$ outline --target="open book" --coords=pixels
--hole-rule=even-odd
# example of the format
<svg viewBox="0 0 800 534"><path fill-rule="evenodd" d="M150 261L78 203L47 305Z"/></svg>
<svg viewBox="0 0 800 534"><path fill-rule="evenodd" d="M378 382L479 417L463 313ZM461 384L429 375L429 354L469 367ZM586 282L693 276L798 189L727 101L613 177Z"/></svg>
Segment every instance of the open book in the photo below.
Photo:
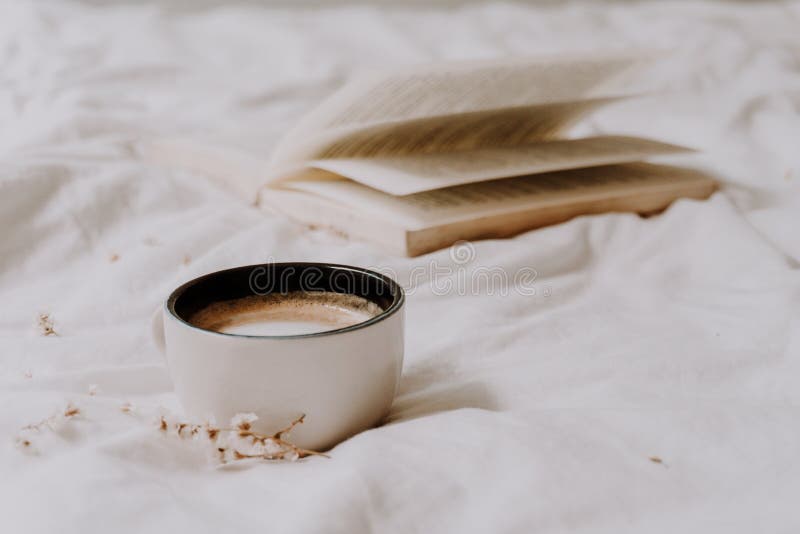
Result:
<svg viewBox="0 0 800 534"><path fill-rule="evenodd" d="M687 148L646 139L618 136L601 136L573 139L564 136L573 124L601 106L637 95L632 79L649 60L639 57L566 57L561 56L485 62L439 63L411 69L365 75L350 82L310 113L278 144L270 159L260 152L178 139L153 141L144 147L148 158L201 171L223 180L227 187L262 205L314 226L329 226L354 237L370 240L394 252L412 256L445 247L459 240L502 237L583 214L610 211L658 212L680 197L705 198L715 189L714 180L699 171L640 162L649 158L692 151Z"/></svg>

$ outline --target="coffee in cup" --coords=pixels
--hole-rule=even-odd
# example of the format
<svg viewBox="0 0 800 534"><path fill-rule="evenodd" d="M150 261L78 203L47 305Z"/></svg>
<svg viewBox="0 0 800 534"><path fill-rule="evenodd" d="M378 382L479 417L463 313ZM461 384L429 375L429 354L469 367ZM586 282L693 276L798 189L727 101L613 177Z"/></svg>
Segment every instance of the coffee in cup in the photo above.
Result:
<svg viewBox="0 0 800 534"><path fill-rule="evenodd" d="M262 295L255 295L212 303L189 316L187 321L196 327L221 333L254 336L273 336L300 335L318 332L324 332L349 327L368 320L378 315L383 311L376 303L358 295L325 291L292 291L287 293L273 293Z"/></svg>

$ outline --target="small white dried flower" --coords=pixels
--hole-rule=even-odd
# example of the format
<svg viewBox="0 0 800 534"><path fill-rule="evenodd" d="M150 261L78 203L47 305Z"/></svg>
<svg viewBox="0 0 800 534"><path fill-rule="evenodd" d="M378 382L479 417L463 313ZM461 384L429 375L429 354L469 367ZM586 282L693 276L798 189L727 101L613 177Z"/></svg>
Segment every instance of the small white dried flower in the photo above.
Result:
<svg viewBox="0 0 800 534"><path fill-rule="evenodd" d="M242 436L237 432L228 432L224 440L226 446L237 451L247 454L251 453L253 442L252 438Z"/></svg>
<svg viewBox="0 0 800 534"><path fill-rule="evenodd" d="M235 450L231 447L221 447L218 449L219 455L220 463L228 463L237 460L237 454Z"/></svg>
<svg viewBox="0 0 800 534"><path fill-rule="evenodd" d="M294 450L290 449L282 455L282 459L292 462L297 461L299 458L299 454Z"/></svg>
<svg viewBox="0 0 800 534"><path fill-rule="evenodd" d="M22 433L15 437L14 443L16 448L25 453L33 455L38 453L28 433Z"/></svg>
<svg viewBox="0 0 800 534"><path fill-rule="evenodd" d="M274 438L269 438L263 441L263 446L264 454L268 456L272 457L276 456L281 453L284 449Z"/></svg>
<svg viewBox="0 0 800 534"><path fill-rule="evenodd" d="M251 429L251 424L258 419L257 415L253 413L237 413L231 420L231 426L238 429L243 431L247 431Z"/></svg>
<svg viewBox="0 0 800 534"><path fill-rule="evenodd" d="M56 336L58 335L54 328L54 324L52 319L49 314L45 313L41 313L38 318L38 325L41 335L46 336Z"/></svg>
<svg viewBox="0 0 800 534"><path fill-rule="evenodd" d="M99 391L99 386L96 384L90 384L88 390L88 395L91 396L95 396Z"/></svg>
<svg viewBox="0 0 800 534"><path fill-rule="evenodd" d="M224 463L224 452L225 448L223 447L212 446L207 449L207 457L210 462L214 464L220 464Z"/></svg>
<svg viewBox="0 0 800 534"><path fill-rule="evenodd" d="M174 428L177 436L180 438L189 437L191 436L192 425L185 422L179 422L174 423Z"/></svg>
<svg viewBox="0 0 800 534"><path fill-rule="evenodd" d="M220 437L221 430L210 422L205 424L203 429L205 433L206 438L212 443L216 443Z"/></svg>
<svg viewBox="0 0 800 534"><path fill-rule="evenodd" d="M255 456L266 456L266 450L264 445L259 439L255 439L247 443L246 447L239 449L241 452L245 452L250 455Z"/></svg>
<svg viewBox="0 0 800 534"><path fill-rule="evenodd" d="M68 402L66 406L63 411L63 415L67 418L71 418L76 416L80 414L80 409L71 402Z"/></svg>
<svg viewBox="0 0 800 534"><path fill-rule="evenodd" d="M170 420L169 422L168 418L168 414L162 413L154 420L154 426L159 430L165 434L167 434L171 426Z"/></svg>

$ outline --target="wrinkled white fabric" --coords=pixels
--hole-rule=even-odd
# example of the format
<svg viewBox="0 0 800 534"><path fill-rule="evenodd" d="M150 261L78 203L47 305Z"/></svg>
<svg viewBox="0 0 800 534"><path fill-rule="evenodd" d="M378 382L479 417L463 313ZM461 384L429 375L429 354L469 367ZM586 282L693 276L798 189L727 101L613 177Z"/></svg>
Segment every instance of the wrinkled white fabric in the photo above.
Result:
<svg viewBox="0 0 800 534"><path fill-rule="evenodd" d="M156 4L109 6L15 2L0 6L0 404L0 515L4 532L610 532L798 532L800 484L800 149L800 6L796 3L576 3L529 5L493 3L458 6L326 6L314 9L266 7L250 3L192 9ZM135 143L158 135L220 135L259 130L267 153L286 129L347 75L360 69L450 58L480 58L593 49L674 49L677 60L662 74L670 93L608 109L580 126L578 132L642 134L703 149L692 161L717 174L725 184L708 202L680 201L660 216L643 219L627 213L585 217L506 240L484 241L454 259L447 250L411 260L388 256L371 246L300 226L249 207L199 175L149 167L136 156ZM391 269L405 282L417 265L452 269L408 292L406 361L400 391L386 425L359 435L331 450L331 459L210 469L198 447L163 437L147 422L162 406L178 410L161 357L148 338L149 315L170 290L187 279L215 269L269 260L321 260ZM533 296L517 287L459 291L456 281L478 267L536 271ZM16 450L12 440L22 426L44 419L71 399L83 416L35 436L38 456ZM36 327L38 313L49 313L58 336L41 336ZM125 400L137 405L133 416L118 409Z"/></svg>

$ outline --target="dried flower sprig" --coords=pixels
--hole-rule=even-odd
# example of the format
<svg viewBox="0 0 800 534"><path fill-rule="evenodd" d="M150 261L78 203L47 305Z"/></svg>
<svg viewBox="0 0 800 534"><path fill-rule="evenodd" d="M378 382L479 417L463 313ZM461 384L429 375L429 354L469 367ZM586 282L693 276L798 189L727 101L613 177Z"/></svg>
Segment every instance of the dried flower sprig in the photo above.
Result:
<svg viewBox="0 0 800 534"><path fill-rule="evenodd" d="M304 422L305 415L300 416L285 427L271 435L259 433L253 429L253 423L259 418L253 413L241 413L232 418L229 427L218 426L213 420L200 424L175 419L162 413L157 420L157 427L161 432L183 439L190 439L204 442L208 447L211 458L218 463L225 464L236 461L250 459L295 461L309 456L329 456L320 452L299 447L288 440L288 435L297 425ZM81 408L68 402L65 407L43 420L22 427L15 439L16 447L29 454L40 454L36 445L39 440L38 433L48 429L57 434L64 423L83 414ZM119 406L121 412L130 415L137 415L137 407L127 400ZM89 396L94 397L98 390L96 384L89 387Z"/></svg>
<svg viewBox="0 0 800 534"><path fill-rule="evenodd" d="M41 313L38 318L38 325L40 333L44 336L57 336L58 334L55 330L53 321L49 314L45 313Z"/></svg>
<svg viewBox="0 0 800 534"><path fill-rule="evenodd" d="M211 422L200 424L194 424L182 421L170 421L167 415L161 415L157 421L157 428L164 433L171 433L180 438L189 438L203 440L209 445L212 459L222 464L244 459L285 460L292 461L313 455L328 457L326 454L311 450L301 448L288 441L287 437L296 425L303 423L305 415L299 417L286 427L271 435L262 434L252 430L252 423L259 418L254 414L248 413L235 415L230 422L231 427L220 427Z"/></svg>
<svg viewBox="0 0 800 534"><path fill-rule="evenodd" d="M34 446L34 440L33 435L40 432L46 428L52 431L57 431L61 425L81 414L80 408L69 402L64 408L44 419L36 423L29 424L23 427L20 432L15 438L15 443L17 447L26 452L33 453L37 452Z"/></svg>
<svg viewBox="0 0 800 534"><path fill-rule="evenodd" d="M57 424L61 422L73 418L81 413L80 407L75 406L72 402L68 402L63 409L44 419L36 423L30 424L23 427L23 430L40 430L46 426L52 429L56 428Z"/></svg>

